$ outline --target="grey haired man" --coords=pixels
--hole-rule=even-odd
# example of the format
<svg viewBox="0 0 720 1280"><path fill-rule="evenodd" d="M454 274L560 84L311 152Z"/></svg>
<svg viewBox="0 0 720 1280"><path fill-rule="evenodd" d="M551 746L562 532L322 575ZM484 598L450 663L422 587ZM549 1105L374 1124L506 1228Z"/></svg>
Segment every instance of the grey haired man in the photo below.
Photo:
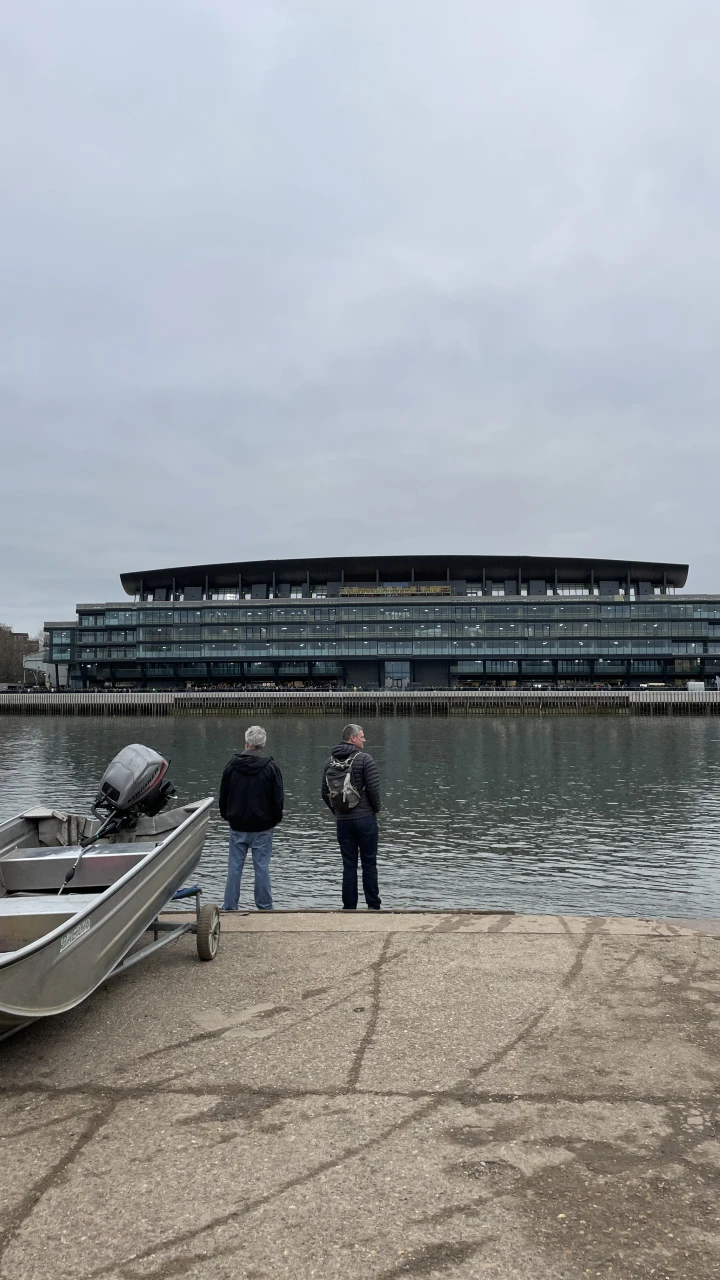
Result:
<svg viewBox="0 0 720 1280"><path fill-rule="evenodd" d="M342 902L345 910L356 910L358 899L358 857L361 864L364 896L369 910L379 910L381 906L377 868L378 830L377 815L381 808L379 772L374 758L364 750L365 738L362 726L350 724L343 729L342 740L333 750L325 765L322 782L322 799L336 818L338 842L343 862Z"/></svg>
<svg viewBox="0 0 720 1280"><path fill-rule="evenodd" d="M252 726L245 732L245 751L234 755L224 770L220 788L219 805L221 816L230 824L228 871L223 910L235 912L238 908L242 873L248 850L252 850L255 879L254 896L258 910L273 910L270 880L270 863L274 827L283 819L284 793L282 775L272 757L262 754L267 738L266 731L259 726Z"/></svg>

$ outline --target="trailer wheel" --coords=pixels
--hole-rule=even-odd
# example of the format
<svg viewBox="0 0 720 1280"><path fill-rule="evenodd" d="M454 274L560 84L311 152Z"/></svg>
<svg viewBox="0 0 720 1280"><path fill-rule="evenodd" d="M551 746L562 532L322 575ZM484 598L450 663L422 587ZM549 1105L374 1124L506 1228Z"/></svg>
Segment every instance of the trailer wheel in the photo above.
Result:
<svg viewBox="0 0 720 1280"><path fill-rule="evenodd" d="M197 951L199 958L204 961L211 961L216 957L220 940L220 930L221 926L219 909L215 906L208 904L201 907L197 917L196 935Z"/></svg>

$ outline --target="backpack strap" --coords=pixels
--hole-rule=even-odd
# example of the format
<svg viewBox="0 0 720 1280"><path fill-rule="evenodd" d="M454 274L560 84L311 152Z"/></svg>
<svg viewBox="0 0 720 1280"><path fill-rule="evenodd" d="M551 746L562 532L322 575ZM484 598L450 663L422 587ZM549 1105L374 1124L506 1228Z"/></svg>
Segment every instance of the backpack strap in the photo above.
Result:
<svg viewBox="0 0 720 1280"><path fill-rule="evenodd" d="M361 758L363 758L368 754L362 751L358 751L350 758L349 775L351 782L353 782L353 764ZM364 785L361 779L360 784L361 789Z"/></svg>

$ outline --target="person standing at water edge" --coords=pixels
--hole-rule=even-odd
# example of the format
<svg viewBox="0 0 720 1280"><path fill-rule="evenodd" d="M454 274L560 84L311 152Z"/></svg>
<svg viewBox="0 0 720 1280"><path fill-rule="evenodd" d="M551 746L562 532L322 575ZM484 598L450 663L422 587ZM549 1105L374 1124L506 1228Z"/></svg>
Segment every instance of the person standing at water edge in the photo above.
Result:
<svg viewBox="0 0 720 1280"><path fill-rule="evenodd" d="M238 907L242 873L248 850L252 851L255 880L254 893L256 907L260 910L273 910L270 879L270 863L274 827L282 821L284 797L282 774L272 758L262 754L268 736L260 726L251 726L245 733L245 751L233 756L225 768L220 786L219 805L221 815L230 825L228 872L223 907L224 911L236 911Z"/></svg>
<svg viewBox="0 0 720 1280"><path fill-rule="evenodd" d="M364 895L369 909L380 910L381 902L379 894L377 867L378 831L377 814L381 808L379 771L373 757L364 750L365 736L360 725L350 724L343 729L342 742L335 747L325 765L322 782L322 798L337 820L337 837L343 861L342 899L344 910L356 910L358 899L357 863L360 857Z"/></svg>

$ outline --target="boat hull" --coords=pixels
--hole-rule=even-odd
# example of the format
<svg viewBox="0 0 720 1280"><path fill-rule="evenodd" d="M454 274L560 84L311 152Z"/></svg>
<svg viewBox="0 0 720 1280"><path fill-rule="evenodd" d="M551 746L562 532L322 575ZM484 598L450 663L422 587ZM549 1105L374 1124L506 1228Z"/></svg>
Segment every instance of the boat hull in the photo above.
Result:
<svg viewBox="0 0 720 1280"><path fill-rule="evenodd" d="M200 860L213 800L209 798L199 804L191 815L134 867L101 894L80 896L80 910L73 910L73 895L57 897L58 908L73 912L69 917L35 942L0 956L0 1035L36 1019L67 1011L82 1002L107 978L191 874Z"/></svg>

